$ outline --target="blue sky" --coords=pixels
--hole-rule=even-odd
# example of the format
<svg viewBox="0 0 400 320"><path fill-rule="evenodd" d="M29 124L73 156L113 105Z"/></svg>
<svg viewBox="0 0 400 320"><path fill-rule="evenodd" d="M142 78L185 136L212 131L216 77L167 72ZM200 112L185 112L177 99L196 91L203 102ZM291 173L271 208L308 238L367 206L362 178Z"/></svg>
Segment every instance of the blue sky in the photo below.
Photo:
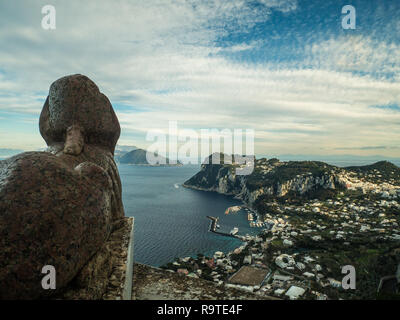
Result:
<svg viewBox="0 0 400 320"><path fill-rule="evenodd" d="M256 135L255 154L290 154L329 155L352 154L360 156L379 155L390 157L400 157L400 24L400 1L304 1L286 0L230 1L214 0L202 1L168 0L146 1L37 1L5 0L0 3L0 148L34 150L45 146L38 129L38 118L51 82L65 75L79 73L89 76L110 99L119 117L122 129L120 144L145 147L151 144L144 139L148 130L167 130L169 120L178 121L179 128L196 129L254 129ZM41 7L47 4L55 5L57 13L57 29L49 31L41 29ZM356 30L343 30L341 26L341 8L348 3L356 8Z"/></svg>

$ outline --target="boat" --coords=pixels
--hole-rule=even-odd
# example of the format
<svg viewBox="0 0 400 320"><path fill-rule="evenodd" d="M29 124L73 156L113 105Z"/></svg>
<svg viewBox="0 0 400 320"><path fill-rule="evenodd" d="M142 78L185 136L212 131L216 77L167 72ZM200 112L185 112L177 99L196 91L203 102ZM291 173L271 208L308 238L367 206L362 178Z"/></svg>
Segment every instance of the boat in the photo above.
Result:
<svg viewBox="0 0 400 320"><path fill-rule="evenodd" d="M236 235L238 233L239 229L236 227L234 227L230 232L231 235Z"/></svg>

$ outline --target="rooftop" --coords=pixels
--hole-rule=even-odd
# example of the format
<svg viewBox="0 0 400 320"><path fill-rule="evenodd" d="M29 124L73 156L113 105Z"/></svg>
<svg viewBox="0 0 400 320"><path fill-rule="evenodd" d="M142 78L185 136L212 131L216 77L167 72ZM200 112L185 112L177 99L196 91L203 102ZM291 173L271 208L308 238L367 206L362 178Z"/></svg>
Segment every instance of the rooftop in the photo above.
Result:
<svg viewBox="0 0 400 320"><path fill-rule="evenodd" d="M259 295L233 288L228 288L203 279L193 278L146 265L135 263L133 274L133 285L132 300L139 300L203 300L276 300L276 298Z"/></svg>
<svg viewBox="0 0 400 320"><path fill-rule="evenodd" d="M243 285L256 286L260 286L265 278L269 272L269 270L267 269L248 266L244 266L238 270L229 280L230 283Z"/></svg>

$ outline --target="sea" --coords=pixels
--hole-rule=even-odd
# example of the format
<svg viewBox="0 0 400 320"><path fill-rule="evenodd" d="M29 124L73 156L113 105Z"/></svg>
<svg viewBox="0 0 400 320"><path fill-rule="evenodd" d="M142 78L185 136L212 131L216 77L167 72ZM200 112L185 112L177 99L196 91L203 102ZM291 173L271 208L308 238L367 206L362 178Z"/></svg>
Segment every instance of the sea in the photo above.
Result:
<svg viewBox="0 0 400 320"><path fill-rule="evenodd" d="M123 200L126 216L131 216L135 218L134 236L134 258L136 262L157 266L170 262L179 257L195 256L199 253L211 256L216 251L229 252L240 246L242 242L238 239L213 233L209 231L210 220L207 216L219 217L220 231L229 233L236 226L239 230L238 235L255 234L260 233L260 228L250 227L245 209L226 215L225 210L229 207L243 204L238 200L232 197L212 192L200 191L186 188L181 185L199 171L200 167L188 165L177 167L161 167L137 166L118 164L123 190Z"/></svg>
<svg viewBox="0 0 400 320"><path fill-rule="evenodd" d="M200 165L187 165L179 167L161 167L137 166L118 164L123 188L123 200L126 216L131 216L135 218L134 240L134 259L138 262L155 266L159 266L172 261L179 257L195 256L199 253L211 256L216 251L229 252L243 244L238 239L213 233L209 231L210 220L205 216L219 217L220 231L229 233L235 226L239 229L238 235L255 234L260 233L260 228L250 227L245 210L243 209L236 213L225 215L225 210L232 206L241 205L240 201L232 197L212 192L200 191L186 188L181 185L200 170ZM343 161L327 162L339 166L362 165L373 163L375 161ZM393 161L396 165L400 166L400 161ZM0 157L1 161L7 157Z"/></svg>
<svg viewBox="0 0 400 320"><path fill-rule="evenodd" d="M243 204L231 196L222 195L215 192L210 192L188 189L181 185L200 170L200 166L192 165L187 165L179 167L161 167L137 166L118 164L123 190L123 200L126 216L131 216L135 218L134 240L134 259L138 262L155 266L160 266L179 257L195 256L200 253L210 256L216 251L229 252L243 244L238 239L213 233L209 231L210 220L205 216L213 216L219 218L220 231L229 233L235 226L239 229L238 235L257 234L262 230L256 227L250 227L245 209L227 216L224 211L229 207ZM372 163L372 162L356 161L337 161L330 164L340 166L363 165Z"/></svg>

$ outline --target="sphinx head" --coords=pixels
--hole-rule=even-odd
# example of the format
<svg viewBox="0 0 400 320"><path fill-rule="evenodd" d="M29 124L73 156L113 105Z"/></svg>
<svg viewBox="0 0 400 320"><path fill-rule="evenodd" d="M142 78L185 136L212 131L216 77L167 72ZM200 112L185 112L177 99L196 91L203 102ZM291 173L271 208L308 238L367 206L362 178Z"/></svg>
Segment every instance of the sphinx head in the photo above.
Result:
<svg viewBox="0 0 400 320"><path fill-rule="evenodd" d="M96 84L87 77L79 74L65 77L59 79L52 84L40 117L40 131L48 146L64 144L64 153L75 155L82 152L83 144L95 145L114 153L115 146L120 134L120 125L109 100L105 95L100 92Z"/></svg>

